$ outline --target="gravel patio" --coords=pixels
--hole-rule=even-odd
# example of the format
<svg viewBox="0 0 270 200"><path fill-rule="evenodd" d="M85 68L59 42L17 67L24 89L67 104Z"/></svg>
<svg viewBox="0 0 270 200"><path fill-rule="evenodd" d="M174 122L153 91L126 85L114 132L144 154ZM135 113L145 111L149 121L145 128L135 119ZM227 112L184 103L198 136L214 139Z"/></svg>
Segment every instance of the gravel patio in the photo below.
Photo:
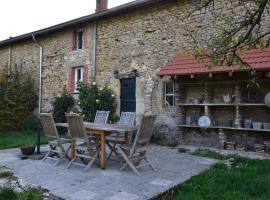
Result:
<svg viewBox="0 0 270 200"><path fill-rule="evenodd" d="M0 150L0 166L11 168L19 179L20 184L24 186L39 186L50 191L54 195L69 200L101 200L105 199L112 200L144 200L149 199L185 181L207 169L217 161L212 159L194 156L180 153L175 149L153 145L152 144L147 154L157 169L157 171L153 171L149 168L141 168L142 177L138 176L129 169L125 171L119 171L120 163L113 161L109 161L107 170L102 170L95 165L86 173L78 166L74 166L70 169L66 169L67 162L61 162L58 166L54 166L53 162L47 161L43 163L39 160L35 160L31 159L21 160L20 155L20 149ZM40 150L46 151L47 147L43 146Z"/></svg>

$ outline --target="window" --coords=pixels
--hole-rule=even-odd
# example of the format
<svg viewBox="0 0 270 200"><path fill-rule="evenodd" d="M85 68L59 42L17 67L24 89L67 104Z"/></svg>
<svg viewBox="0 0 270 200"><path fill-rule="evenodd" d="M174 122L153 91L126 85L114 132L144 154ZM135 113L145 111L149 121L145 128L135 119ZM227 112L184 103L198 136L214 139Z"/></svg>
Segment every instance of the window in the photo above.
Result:
<svg viewBox="0 0 270 200"><path fill-rule="evenodd" d="M173 82L166 82L164 86L165 91L164 94L165 94L164 97L165 107L171 106L175 106L175 86Z"/></svg>
<svg viewBox="0 0 270 200"><path fill-rule="evenodd" d="M77 87L78 89L78 84L79 82L83 82L83 67L78 67L74 68L75 70L74 77L75 75L74 80L74 84L75 82L74 88L74 92L78 92Z"/></svg>
<svg viewBox="0 0 270 200"><path fill-rule="evenodd" d="M74 49L83 49L84 47L84 34L83 30L79 30L74 33L76 33L75 36L75 46L76 48Z"/></svg>

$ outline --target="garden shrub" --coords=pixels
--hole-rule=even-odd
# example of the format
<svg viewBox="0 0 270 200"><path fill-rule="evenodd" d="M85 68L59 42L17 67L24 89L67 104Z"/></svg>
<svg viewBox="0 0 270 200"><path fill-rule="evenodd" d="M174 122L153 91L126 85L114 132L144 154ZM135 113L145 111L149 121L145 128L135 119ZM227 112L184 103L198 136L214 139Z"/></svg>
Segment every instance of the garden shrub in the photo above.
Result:
<svg viewBox="0 0 270 200"><path fill-rule="evenodd" d="M90 84L86 84L80 83L78 87L79 95L79 100L78 104L82 110L82 112L86 121L94 121L95 115L97 110L110 111L109 121L110 123L114 122L119 118L116 114L117 104L115 95L110 87L110 86L105 85L107 86L103 87L99 86L94 82Z"/></svg>
<svg viewBox="0 0 270 200"><path fill-rule="evenodd" d="M37 116L33 114L34 115L31 115L24 119L22 121L20 124L21 131L22 130L35 130L33 131L37 130L40 125L40 121L38 117Z"/></svg>
<svg viewBox="0 0 270 200"><path fill-rule="evenodd" d="M52 103L53 108L53 112L54 120L57 122L66 122L66 120L65 113L68 112L74 108L75 104L74 99L71 94L67 92L66 87L64 86L62 91L55 97Z"/></svg>
<svg viewBox="0 0 270 200"><path fill-rule="evenodd" d="M5 188L0 188L0 200L16 200L17 198L17 194L14 190L13 188L7 187L3 187Z"/></svg>
<svg viewBox="0 0 270 200"><path fill-rule="evenodd" d="M0 130L15 130L20 129L20 125L23 120L28 117L33 115L34 110L37 105L37 91L35 86L35 82L32 76L32 72L24 71L23 67L15 66L10 69L4 68L0 73L0 97L1 95L0 102Z"/></svg>

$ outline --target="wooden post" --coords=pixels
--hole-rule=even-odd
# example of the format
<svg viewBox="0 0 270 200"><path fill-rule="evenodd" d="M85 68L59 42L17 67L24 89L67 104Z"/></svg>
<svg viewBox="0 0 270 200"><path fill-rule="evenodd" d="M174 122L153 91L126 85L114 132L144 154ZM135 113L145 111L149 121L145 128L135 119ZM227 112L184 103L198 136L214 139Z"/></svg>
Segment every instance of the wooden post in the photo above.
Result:
<svg viewBox="0 0 270 200"><path fill-rule="evenodd" d="M241 111L239 105L241 102L241 89L238 83L236 83L235 88L235 105L236 103L235 112L235 127L237 128L241 128L241 124L242 118Z"/></svg>
<svg viewBox="0 0 270 200"><path fill-rule="evenodd" d="M209 90L208 85L209 84L205 83L204 91L205 99L204 113L206 116L210 116L209 106L207 105L206 105L209 101Z"/></svg>
<svg viewBox="0 0 270 200"><path fill-rule="evenodd" d="M176 90L176 106L178 106L179 119L179 123L182 124L184 124L186 121L185 116L186 118L185 109L183 106L179 106L179 104L184 103L185 103L186 97L185 90L182 84L181 86L181 83L177 83Z"/></svg>
<svg viewBox="0 0 270 200"><path fill-rule="evenodd" d="M226 137L224 132L223 129L219 129L219 143L220 149L225 149L225 147Z"/></svg>

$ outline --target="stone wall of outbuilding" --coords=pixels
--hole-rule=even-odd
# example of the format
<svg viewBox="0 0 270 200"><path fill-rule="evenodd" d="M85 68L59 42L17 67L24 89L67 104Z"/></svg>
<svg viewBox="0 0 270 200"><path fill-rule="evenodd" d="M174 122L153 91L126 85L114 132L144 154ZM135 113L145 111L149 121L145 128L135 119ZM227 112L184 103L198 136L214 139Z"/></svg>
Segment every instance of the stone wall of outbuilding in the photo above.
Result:
<svg viewBox="0 0 270 200"><path fill-rule="evenodd" d="M164 108L163 95L163 81L154 74L162 67L177 53L181 51L191 51L193 42L189 34L193 34L201 44L205 44L213 35L218 34L218 30L214 26L215 23L220 25L225 23L224 18L232 14L237 14L241 17L244 11L243 4L239 3L240 1L219 0L215 1L214 7L193 12L194 7L198 5L198 1L186 0L175 0L167 3L138 10L138 11L113 17L98 23L97 44L97 79L115 86L117 92L119 95L119 80L112 78L113 71L117 71L124 74L136 69L140 75L137 79L136 95L137 113L139 115L146 113L154 113L158 114L155 132L157 140L164 144L171 144L180 139L178 133L176 125L178 121L177 107L169 108ZM269 17L268 15L266 21L262 22L263 26L269 22Z"/></svg>

